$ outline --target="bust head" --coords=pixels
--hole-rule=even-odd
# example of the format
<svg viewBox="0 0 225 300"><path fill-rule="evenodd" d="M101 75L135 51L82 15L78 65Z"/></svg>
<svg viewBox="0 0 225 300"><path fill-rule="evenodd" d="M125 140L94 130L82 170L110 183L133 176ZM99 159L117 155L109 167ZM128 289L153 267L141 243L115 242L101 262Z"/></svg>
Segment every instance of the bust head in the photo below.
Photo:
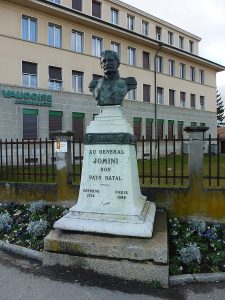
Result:
<svg viewBox="0 0 225 300"><path fill-rule="evenodd" d="M120 60L118 55L116 52L109 50L107 50L101 53L100 64L104 71L104 74L106 78L112 78L117 74L118 68L120 64Z"/></svg>

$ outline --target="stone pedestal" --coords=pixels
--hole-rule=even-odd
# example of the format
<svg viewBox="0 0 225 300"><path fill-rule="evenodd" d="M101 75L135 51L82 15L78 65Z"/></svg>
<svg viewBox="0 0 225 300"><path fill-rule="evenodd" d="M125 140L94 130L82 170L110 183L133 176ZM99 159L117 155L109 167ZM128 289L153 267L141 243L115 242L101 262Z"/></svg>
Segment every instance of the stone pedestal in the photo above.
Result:
<svg viewBox="0 0 225 300"><path fill-rule="evenodd" d="M151 237L152 233L155 214L155 204L147 201L145 197L141 194L139 180L135 148L135 139L132 128L125 118L121 106L118 105L114 106L103 106L100 113L88 127L85 137L84 157L78 204L71 208L69 213L54 224L54 228L79 231L105 233L119 235L145 237Z"/></svg>
<svg viewBox="0 0 225 300"><path fill-rule="evenodd" d="M83 233L71 232L67 233L67 231L55 229L44 239L43 266L54 266L58 265L73 268L79 272L80 269L91 270L102 275L108 275L127 280L133 280L149 284L153 281L158 281L164 287L168 287L169 270L168 251L167 217L164 212L156 213L156 217L152 239L141 238L123 237L96 235Z"/></svg>

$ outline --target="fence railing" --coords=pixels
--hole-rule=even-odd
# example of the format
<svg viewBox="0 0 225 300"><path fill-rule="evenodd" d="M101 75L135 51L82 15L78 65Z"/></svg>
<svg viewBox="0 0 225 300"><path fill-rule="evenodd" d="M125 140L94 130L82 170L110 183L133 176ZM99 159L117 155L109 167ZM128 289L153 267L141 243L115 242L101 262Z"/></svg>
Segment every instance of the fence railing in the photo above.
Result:
<svg viewBox="0 0 225 300"><path fill-rule="evenodd" d="M47 138L44 140L23 140L19 141L18 139L14 141L12 140L0 140L0 181L36 182L54 182L56 178L55 157L54 144L54 140L47 140Z"/></svg>
<svg viewBox="0 0 225 300"><path fill-rule="evenodd" d="M137 153L140 182L142 186L179 186L183 187L189 185L189 166L188 162L189 156L189 139L178 139L174 137L170 140L166 135L165 139L155 139L147 140L143 137L137 142L136 149ZM55 182L57 177L56 164L55 165L56 157L54 146L54 140L43 139L35 140L4 140L0 140L0 181L29 182ZM205 187L225 187L225 155L221 154L221 142L225 143L225 139L219 137L215 138L209 136L204 142L204 161L203 182ZM82 141L74 138L71 142L72 164L73 164L72 173L73 182L79 185L81 176L84 146Z"/></svg>

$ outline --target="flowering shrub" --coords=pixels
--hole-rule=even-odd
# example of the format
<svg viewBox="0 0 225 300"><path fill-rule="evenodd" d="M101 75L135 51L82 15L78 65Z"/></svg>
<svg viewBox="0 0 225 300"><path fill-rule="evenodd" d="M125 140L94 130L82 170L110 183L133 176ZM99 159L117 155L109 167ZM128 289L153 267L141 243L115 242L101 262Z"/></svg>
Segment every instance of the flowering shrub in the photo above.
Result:
<svg viewBox="0 0 225 300"><path fill-rule="evenodd" d="M205 224L205 221L194 219L188 222L182 222L176 218L173 219L169 220L170 256L170 271L171 275L202 272L212 272L225 271L225 225L215 224Z"/></svg>
<svg viewBox="0 0 225 300"><path fill-rule="evenodd" d="M65 208L61 207L57 207L53 205L49 205L43 201L38 201L31 204L23 204L23 205L15 203L0 203L0 239L7 242L23 246L29 248L41 251L43 250L43 240L46 235L52 230L54 222L63 216Z"/></svg>
<svg viewBox="0 0 225 300"><path fill-rule="evenodd" d="M46 220L42 220L42 219L38 221L32 221L28 224L27 229L27 230L30 235L35 235L33 236L38 237L44 234L45 233L48 226L48 222Z"/></svg>

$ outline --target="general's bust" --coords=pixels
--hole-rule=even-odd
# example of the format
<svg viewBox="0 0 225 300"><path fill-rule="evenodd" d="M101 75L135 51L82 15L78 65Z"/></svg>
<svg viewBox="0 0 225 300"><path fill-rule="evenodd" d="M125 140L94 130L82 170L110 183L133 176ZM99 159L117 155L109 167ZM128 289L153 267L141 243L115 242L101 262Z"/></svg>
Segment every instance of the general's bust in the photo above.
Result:
<svg viewBox="0 0 225 300"><path fill-rule="evenodd" d="M89 85L89 89L93 94L99 106L116 105L121 105L123 100L129 90L136 89L137 83L135 77L120 78L118 70L120 63L119 57L115 51L107 50L101 53L100 64L104 72L104 76L98 80L92 80Z"/></svg>

